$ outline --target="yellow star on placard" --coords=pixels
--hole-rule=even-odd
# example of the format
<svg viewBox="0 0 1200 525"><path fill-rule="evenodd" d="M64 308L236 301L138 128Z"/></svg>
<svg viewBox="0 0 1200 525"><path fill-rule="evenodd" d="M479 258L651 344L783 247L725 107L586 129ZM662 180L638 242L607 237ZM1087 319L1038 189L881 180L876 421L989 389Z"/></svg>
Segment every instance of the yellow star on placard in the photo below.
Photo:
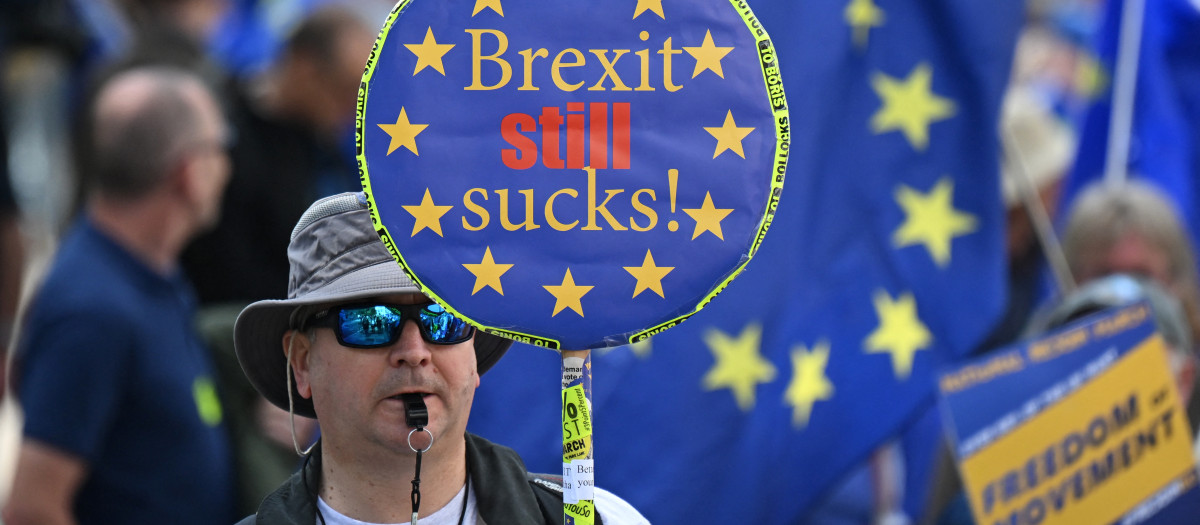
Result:
<svg viewBox="0 0 1200 525"><path fill-rule="evenodd" d="M582 309L581 298L591 290L594 286L584 286L576 285L572 276L569 267L560 285L544 285L543 287L555 297L556 301L552 315L555 316L565 308L570 308L582 317L585 316Z"/></svg>
<svg viewBox="0 0 1200 525"><path fill-rule="evenodd" d="M425 124L414 124L410 122L405 109L403 106L395 124L378 124L391 138L387 155L389 155L400 147L404 147L410 150L414 154L419 156L415 138L429 125Z"/></svg>
<svg viewBox="0 0 1200 525"><path fill-rule="evenodd" d="M943 177L928 194L923 194L903 184L899 185L895 193L895 198L906 214L905 222L894 232L893 243L898 248L918 244L924 245L937 265L944 268L951 261L951 242L954 238L977 230L977 221L974 215L958 211L953 206L954 183L950 177Z"/></svg>
<svg viewBox="0 0 1200 525"><path fill-rule="evenodd" d="M453 206L449 205L441 206L435 204L431 196L430 190L427 187L420 205L402 205L402 207L414 217L415 221L410 237L414 236L422 230L427 228L434 232L439 236L443 236L440 222L440 218L448 212Z"/></svg>
<svg viewBox="0 0 1200 525"><path fill-rule="evenodd" d="M711 198L711 192L706 192L706 196L700 208L694 209L683 209L683 211L693 218L696 222L692 240L694 240L701 234L707 231L712 233L723 241L723 233L720 222L734 210L715 208Z"/></svg>
<svg viewBox="0 0 1200 525"><path fill-rule="evenodd" d="M878 290L873 297L874 307L880 320L879 326L869 334L865 342L866 353L887 353L891 355L894 374L898 380L905 380L910 376L916 351L927 348L932 343L932 335L918 317L914 296L910 293L902 294L895 302L885 290Z"/></svg>
<svg viewBox="0 0 1200 525"><path fill-rule="evenodd" d="M773 380L776 375L775 366L761 356L761 343L762 327L758 322L752 322L746 326L736 338L732 338L718 329L710 328L703 334L703 339L715 358L714 366L706 373L702 380L703 387L707 392L722 388L730 388L738 406L742 411L747 412L754 408L755 400L755 389L758 384L767 383Z"/></svg>
<svg viewBox="0 0 1200 525"><path fill-rule="evenodd" d="M866 48L870 28L882 26L885 19L884 12L871 0L851 0L844 10L844 17L848 25L853 28L853 40L858 48Z"/></svg>
<svg viewBox="0 0 1200 525"><path fill-rule="evenodd" d="M421 44L404 44L417 58L417 62L412 76L414 76L426 67L431 67L440 73L445 77L445 72L442 60L445 54L449 52L455 45L453 44L438 44L435 38L431 27L427 27L427 32Z"/></svg>
<svg viewBox="0 0 1200 525"><path fill-rule="evenodd" d="M635 267L627 266L623 268L637 279L634 292L632 297L636 297L643 291L650 289L660 296L665 298L661 282L664 277L674 269L674 267L660 267L656 266L650 250L648 249L641 267Z"/></svg>
<svg viewBox="0 0 1200 525"><path fill-rule="evenodd" d="M476 277L472 293L473 295L485 287L490 287L503 296L504 294L500 277L507 271L512 268L513 264L497 264L494 260L489 246L487 247L480 263L476 264L466 263L462 265Z"/></svg>
<svg viewBox="0 0 1200 525"><path fill-rule="evenodd" d="M665 20L665 16L662 4L662 0L637 0L637 4L635 8L635 12L632 19L636 19L639 15L648 10L656 14L661 18Z"/></svg>
<svg viewBox="0 0 1200 525"><path fill-rule="evenodd" d="M683 49L694 57L696 61L692 79L705 70L711 70L720 77L724 79L721 61L735 47L724 47L716 46L711 35L711 29L706 34L700 47L692 47L684 46Z"/></svg>
<svg viewBox="0 0 1200 525"><path fill-rule="evenodd" d="M931 92L932 68L926 63L921 63L912 71L907 79L901 81L882 73L873 74L871 82L873 88L882 100L882 106L872 117L870 124L872 131L876 134L899 129L915 149L924 150L929 143L928 128L932 122L948 118L956 114L956 107L953 101L939 96Z"/></svg>
<svg viewBox="0 0 1200 525"><path fill-rule="evenodd" d="M504 16L501 0L476 0L476 2L472 13L472 17L479 13L485 8L489 8L491 9L502 17Z"/></svg>
<svg viewBox="0 0 1200 525"><path fill-rule="evenodd" d="M721 127L704 127L704 129L718 141L714 152L713 159L717 158L720 154L727 150L731 150L745 160L745 157L742 141L747 135L755 129L754 127L738 127L732 116L731 110L727 110L727 115Z"/></svg>
<svg viewBox="0 0 1200 525"><path fill-rule="evenodd" d="M793 425L797 427L806 427L815 401L829 400L834 392L834 386L825 375L830 349L827 341L819 341L810 352L802 345L794 347L791 353L793 377L784 395L785 402L793 406Z"/></svg>

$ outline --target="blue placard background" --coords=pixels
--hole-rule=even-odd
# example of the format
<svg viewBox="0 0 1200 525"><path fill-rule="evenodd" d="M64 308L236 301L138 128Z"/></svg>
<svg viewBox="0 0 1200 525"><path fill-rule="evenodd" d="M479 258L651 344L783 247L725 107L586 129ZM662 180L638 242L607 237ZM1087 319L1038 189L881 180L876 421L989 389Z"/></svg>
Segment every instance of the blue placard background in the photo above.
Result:
<svg viewBox="0 0 1200 525"><path fill-rule="evenodd" d="M1048 417L1041 412L1066 399L1104 374L1116 373L1125 358L1145 345L1151 337L1157 337L1154 318L1149 302L1142 301L1092 314L1038 338L960 365L942 374L943 388L940 397L948 424L946 428L962 470L968 459L988 452L989 447L1011 438L1010 434L1038 417ZM1118 509L1125 514L1112 523L1156 523L1171 524L1187 522L1182 516L1194 516L1200 506L1200 491L1196 487L1194 466L1184 463L1153 494L1130 509ZM1045 512L1056 513L1071 501L1078 500L1110 477L1098 477L1085 489L1079 484L1066 499L1050 499L1049 505L1059 505ZM1009 357L1025 366L1015 370L1010 366L996 368L996 376L960 376L971 367L1003 362ZM1039 482L1022 479L1018 483L1032 483L1035 488L1025 485L1012 485L1015 498L1036 491ZM1107 456L1110 473L1121 471L1120 461L1111 450ZM1029 405L1053 388L1062 394L1041 404ZM1052 356L1044 360L1035 359L1035 344ZM947 379L953 377L966 382L961 388L953 385L947 393ZM1013 516L1028 516L1034 505L1017 508ZM1013 459L1012 472L1033 467L1019 463ZM1143 315L1141 320L1123 321L1125 315ZM1193 441L1188 440L1183 447L1191 451ZM1142 410L1148 410L1146 398L1142 397ZM1042 516L1047 523L1055 521L1052 516ZM1146 434L1139 434L1130 439L1142 440ZM1071 336L1072 332L1088 334L1082 337ZM1096 476L1096 465L1092 465L1089 472ZM1153 449L1160 441L1152 441L1148 448ZM1063 469L1084 467L1063 465ZM1084 372L1091 366L1094 375ZM1191 436L1185 428L1182 436ZM1063 487L1060 497L1069 491ZM1063 434L1072 429L1064 426ZM1056 347L1054 340L1064 343ZM1079 379L1077 385L1069 378ZM1099 328L1106 322L1109 328ZM1103 412L1104 407L1092 407ZM1001 423L1007 417L1010 424ZM1090 442L1085 447L1098 446Z"/></svg>
<svg viewBox="0 0 1200 525"><path fill-rule="evenodd" d="M558 342L568 350L628 344L631 335L693 312L749 260L778 198L786 155L786 107L780 86L772 99L764 66L774 68L774 54L764 34L752 29L753 15L724 0L704 0L639 11L644 2L504 1L502 15L487 2L415 0L401 5L383 28L360 92L360 161L377 216L410 272L438 299L480 326L528 334ZM604 120L589 112L595 103L605 108L604 158L609 166L592 175L580 168L551 169L554 148L542 150L553 110L567 118L584 118L584 131ZM500 287L479 285L468 265L483 264L488 251L496 265L512 264L499 277ZM618 169L618 114L625 103L629 109L628 169ZM561 299L545 287L565 285L568 268L575 286L590 287L575 302ZM505 149L529 159L528 144L539 145L536 162L522 170L504 162ZM537 130L508 126L508 139L502 131L507 115L537 123ZM628 268L645 268L665 274L641 283ZM424 203L439 216L419 223L413 210ZM567 162L569 133L559 128L559 156ZM585 164L592 160L591 133L583 136ZM722 141L707 128L745 136ZM580 66L552 68L559 53L563 65L583 60ZM501 219L501 204L506 199L508 228ZM673 198L670 170L678 174ZM568 111L573 103L583 103L584 111ZM568 92L557 84L580 84ZM616 77L628 90L617 90Z"/></svg>
<svg viewBox="0 0 1200 525"><path fill-rule="evenodd" d="M1105 337L1092 340L1083 348L1062 354L1044 362L1036 362L1028 357L1030 345L1079 329L1089 330L1090 326L1129 307L1098 312L1064 326L1037 339L1020 344L1008 351L990 353L984 358L973 360L970 364L984 363L1007 353L1023 355L1029 364L1019 373L1005 374L988 380L986 387L965 389L961 391L943 395L943 400L949 413L953 414L956 446L962 446L962 441L1016 409L1031 398L1060 382L1066 377L1064 370L1080 371L1109 349L1116 350L1115 359L1119 359L1156 332L1153 317L1149 316L1137 324ZM997 395L999 393L1021 392L1025 396ZM959 364L954 371L961 370L965 365Z"/></svg>

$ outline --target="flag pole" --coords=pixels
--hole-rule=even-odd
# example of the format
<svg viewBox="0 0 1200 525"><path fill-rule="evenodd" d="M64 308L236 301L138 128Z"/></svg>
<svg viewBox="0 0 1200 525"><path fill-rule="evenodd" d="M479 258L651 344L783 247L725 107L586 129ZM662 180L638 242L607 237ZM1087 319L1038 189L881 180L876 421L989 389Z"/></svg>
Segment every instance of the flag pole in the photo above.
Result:
<svg viewBox="0 0 1200 525"><path fill-rule="evenodd" d="M594 525L595 511L593 489L594 485L592 435L592 385L591 356L589 350L562 351L562 417L563 439L563 485L564 523L578 525Z"/></svg>
<svg viewBox="0 0 1200 525"><path fill-rule="evenodd" d="M1105 181L1110 184L1125 180L1128 175L1128 162L1133 113L1140 54L1145 6L1145 0L1126 0L1123 4L1114 79L1104 177Z"/></svg>
<svg viewBox="0 0 1200 525"><path fill-rule="evenodd" d="M1002 151L1008 158L1008 164L1016 170L1014 179L1021 204L1029 214L1036 236L1054 276L1059 292L1063 296L1075 290L1076 284L1066 259L1064 250L1056 234L1036 188L1033 183L1024 153L1021 149L1011 125L1004 125L1002 132Z"/></svg>

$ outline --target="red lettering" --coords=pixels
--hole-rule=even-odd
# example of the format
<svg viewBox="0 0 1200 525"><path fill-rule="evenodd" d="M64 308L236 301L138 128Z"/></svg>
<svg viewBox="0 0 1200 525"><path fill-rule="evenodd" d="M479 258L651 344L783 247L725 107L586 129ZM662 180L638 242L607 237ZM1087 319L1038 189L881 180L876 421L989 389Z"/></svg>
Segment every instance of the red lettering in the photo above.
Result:
<svg viewBox="0 0 1200 525"><path fill-rule="evenodd" d="M536 131L537 127L535 120L529 115L521 113L512 113L503 118L501 124L501 134L505 141L516 149L506 148L502 150L502 161L505 166L511 169L521 170L530 168L536 163L537 153L537 145L528 137L522 134L522 131L529 132Z"/></svg>
<svg viewBox="0 0 1200 525"><path fill-rule="evenodd" d="M613 169L630 169L630 103L615 103L613 114Z"/></svg>
<svg viewBox="0 0 1200 525"><path fill-rule="evenodd" d="M630 169L631 115L630 103L613 103L612 108L612 125L610 133L609 104L603 103L568 102L565 118L558 107L543 107L538 118L522 113L513 113L505 116L501 123L501 136L512 148L502 149L502 161L507 168L519 170L527 169L536 164L539 153L543 165L550 169L581 169L588 167L595 169L606 169L610 168L609 154L611 136L612 169ZM527 133L540 132L540 145ZM564 123L566 159L563 158L562 137Z"/></svg>
<svg viewBox="0 0 1200 525"><path fill-rule="evenodd" d="M567 154L566 167L572 169L581 169L585 167L584 158L585 115L583 113L586 104L580 102L568 102L567 107L568 114L566 118L567 130L567 137L566 142Z"/></svg>
<svg viewBox="0 0 1200 525"><path fill-rule="evenodd" d="M560 129L563 123L563 119L557 107L543 107L542 113L538 120L542 128L542 162L548 169L564 169L564 164L561 154L559 137Z"/></svg>
<svg viewBox="0 0 1200 525"><path fill-rule="evenodd" d="M608 169L607 143L608 139L608 118L607 103L591 103L589 116L590 124L590 166L596 169Z"/></svg>

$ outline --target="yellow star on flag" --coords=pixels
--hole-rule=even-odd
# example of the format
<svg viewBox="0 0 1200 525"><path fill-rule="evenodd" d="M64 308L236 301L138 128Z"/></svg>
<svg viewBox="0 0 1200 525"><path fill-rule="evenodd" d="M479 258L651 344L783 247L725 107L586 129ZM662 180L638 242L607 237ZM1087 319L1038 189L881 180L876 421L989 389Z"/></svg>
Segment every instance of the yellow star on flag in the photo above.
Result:
<svg viewBox="0 0 1200 525"><path fill-rule="evenodd" d="M414 76L426 67L431 67L440 73L445 77L445 72L442 61L445 54L449 52L455 45L453 44L438 44L435 38L431 27L427 27L427 32L421 44L404 44L417 58L417 62L414 69L413 76Z"/></svg>
<svg viewBox="0 0 1200 525"><path fill-rule="evenodd" d="M489 8L491 9L502 17L504 16L501 0L476 0L474 8L472 13L472 17L479 13L485 8Z"/></svg>
<svg viewBox="0 0 1200 525"><path fill-rule="evenodd" d="M801 428L807 426L814 402L830 399L835 391L834 386L825 375L830 349L827 341L819 341L810 352L802 345L794 347L791 353L791 360L793 371L793 377L784 395L785 402L793 406L793 425Z"/></svg>
<svg viewBox="0 0 1200 525"><path fill-rule="evenodd" d="M412 232L410 237L414 236L422 230L427 228L434 232L439 236L443 236L440 222L440 218L448 212L453 206L449 205L441 206L435 204L431 196L430 190L427 187L420 205L403 205L402 207L412 215L415 220Z"/></svg>
<svg viewBox="0 0 1200 525"><path fill-rule="evenodd" d="M738 407L746 413L753 408L755 403L755 389L757 385L772 381L776 375L776 368L761 355L761 343L762 327L758 322L752 322L746 326L736 338L732 338L718 329L710 328L703 334L703 339L715 358L715 363L702 379L703 388L707 391L712 391L722 388L729 388L732 392Z"/></svg>
<svg viewBox="0 0 1200 525"><path fill-rule="evenodd" d="M406 113L406 109L403 106L395 124L378 124L391 138L387 154L389 155L400 147L404 147L410 150L415 155L419 155L416 142L416 137L429 125L425 124L415 124L411 123Z"/></svg>
<svg viewBox="0 0 1200 525"><path fill-rule="evenodd" d="M555 316L565 308L570 308L582 317L584 316L581 302L581 298L591 290L594 286L584 286L576 285L572 276L569 267L560 285L544 285L543 287L555 297L556 301L552 315Z"/></svg>
<svg viewBox="0 0 1200 525"><path fill-rule="evenodd" d="M662 4L662 0L637 0L637 3L633 17L635 19L644 12L648 10L656 14L661 18L665 20L665 16Z"/></svg>
<svg viewBox="0 0 1200 525"><path fill-rule="evenodd" d="M932 122L949 118L956 113L956 107L953 101L939 96L931 92L932 68L926 63L921 63L912 71L907 79L901 81L882 73L873 74L871 82L873 88L882 100L882 106L871 118L870 125L873 132L879 134L893 130L900 130L915 149L924 150L929 143L928 128Z"/></svg>
<svg viewBox="0 0 1200 525"><path fill-rule="evenodd" d="M706 34L700 47L692 47L684 46L683 49L687 52L692 55L696 62L693 73L693 79L702 72L706 70L711 70L720 77L724 79L721 61L735 47L726 47L716 46L711 35L711 29Z"/></svg>
<svg viewBox="0 0 1200 525"><path fill-rule="evenodd" d="M860 48L866 48L870 28L882 26L885 20L884 12L871 0L851 0L844 10L843 14L847 24L852 27L854 44Z"/></svg>
<svg viewBox="0 0 1200 525"><path fill-rule="evenodd" d="M473 295L485 287L490 287L503 296L504 295L500 277L515 265L511 264L497 264L494 260L489 246L487 247L480 263L476 264L464 263L463 266L476 277L472 293Z"/></svg>
<svg viewBox="0 0 1200 525"><path fill-rule="evenodd" d="M873 297L874 307L880 320L879 326L869 334L865 342L866 353L887 353L891 355L894 374L898 380L905 380L910 376L916 351L928 348L932 341L932 335L918 317L914 296L910 293L903 294L894 302L889 294L883 290L878 290Z"/></svg>
<svg viewBox="0 0 1200 525"><path fill-rule="evenodd" d="M755 129L754 127L738 127L733 119L731 110L727 110L727 115L721 127L704 127L704 129L718 141L713 156L714 159L726 150L730 150L745 159L742 141L747 135Z"/></svg>
<svg viewBox="0 0 1200 525"><path fill-rule="evenodd" d="M674 269L674 267L662 267L656 266L650 250L648 249L643 262L640 267L627 266L623 268L638 280L632 297L636 297L643 291L650 289L660 296L665 298L661 282L664 277Z"/></svg>
<svg viewBox="0 0 1200 525"><path fill-rule="evenodd" d="M725 209L715 208L711 198L711 192L706 192L706 196L700 208L692 209L683 209L683 211L693 218L696 222L692 240L694 240L701 234L705 232L710 232L723 241L723 232L721 226L721 221L731 213L734 209Z"/></svg>
<svg viewBox="0 0 1200 525"><path fill-rule="evenodd" d="M944 268L951 261L951 241L955 237L976 231L978 221L974 215L958 211L953 206L954 183L950 177L943 177L928 194L923 194L901 183L895 193L895 198L906 214L905 222L894 232L893 243L898 248L918 244L924 245L937 265Z"/></svg>

